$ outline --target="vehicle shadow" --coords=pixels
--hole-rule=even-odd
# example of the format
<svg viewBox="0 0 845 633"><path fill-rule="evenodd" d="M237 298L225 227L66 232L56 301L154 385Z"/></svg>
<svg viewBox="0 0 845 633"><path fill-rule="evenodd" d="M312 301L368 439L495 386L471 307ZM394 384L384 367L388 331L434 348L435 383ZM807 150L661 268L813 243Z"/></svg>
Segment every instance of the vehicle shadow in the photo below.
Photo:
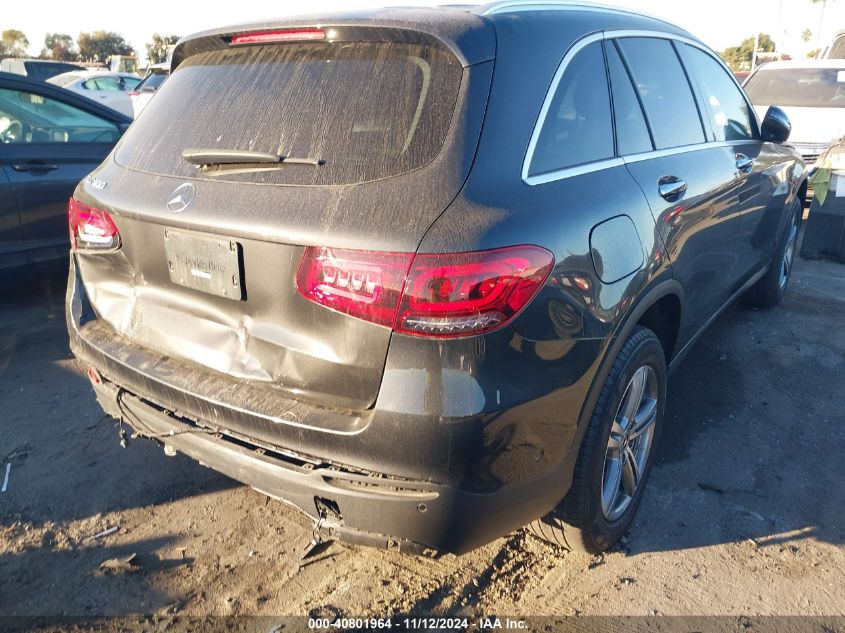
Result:
<svg viewBox="0 0 845 633"><path fill-rule="evenodd" d="M841 457L845 451L845 429L842 425L841 400L842 377L845 373L845 333L831 329L831 315L845 313L845 273L835 264L798 260L787 295L779 306L769 310L752 310L742 305L733 306L713 324L670 379L666 416L660 450L629 541L631 553L691 548L752 539L758 545L814 540L837 545L845 544L845 468Z"/></svg>
<svg viewBox="0 0 845 633"><path fill-rule="evenodd" d="M56 549L55 534L48 531L40 542L16 551L0 554L0 616L76 617L81 616L109 617L141 612L150 613L179 608L180 597L155 589L157 576L180 569L189 574L194 560L175 551L173 557L163 557L157 552L173 544L174 537L164 537L110 546L100 543L76 544L71 548Z"/></svg>
<svg viewBox="0 0 845 633"><path fill-rule="evenodd" d="M179 602L177 597L158 588L156 579L176 568L191 568L192 560L183 556L162 557L161 550L169 552L188 525L158 530L159 537L133 539L133 532L150 532L131 528L138 518L123 511L156 506L232 488L241 485L182 456L167 458L155 443L144 440L131 441L126 449L120 447L116 421L102 413L85 375L70 354L64 316L64 299L67 271L57 267L28 273L0 291L0 483L9 469L6 492L0 493L0 615L102 615L153 612ZM139 569L134 572L103 572L98 565L109 558L124 559L134 553ZM121 528L120 535L84 540L110 526Z"/></svg>
<svg viewBox="0 0 845 633"><path fill-rule="evenodd" d="M67 272L32 277L30 282L0 290L0 404L0 481L4 479L6 464L11 464L7 491L0 498L0 529L22 520L35 527L172 501L181 498L231 488L240 485L182 456L167 459L156 444L144 440L132 441L129 449L120 448L117 421L105 415L97 403L87 378L69 351L64 318L63 298Z"/></svg>

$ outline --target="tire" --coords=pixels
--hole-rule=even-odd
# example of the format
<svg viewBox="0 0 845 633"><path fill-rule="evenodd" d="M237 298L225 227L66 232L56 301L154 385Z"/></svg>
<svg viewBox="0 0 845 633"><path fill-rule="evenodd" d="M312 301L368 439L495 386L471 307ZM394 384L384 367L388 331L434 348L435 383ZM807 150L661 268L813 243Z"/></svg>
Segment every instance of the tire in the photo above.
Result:
<svg viewBox="0 0 845 633"><path fill-rule="evenodd" d="M753 286L746 293L743 298L744 302L751 307L766 308L777 305L783 298L788 284L796 254L798 235L802 218L802 201L797 197L790 206L786 228L778 243L778 249L765 275Z"/></svg>
<svg viewBox="0 0 845 633"><path fill-rule="evenodd" d="M663 424L666 395L666 363L662 346L654 333L645 327L636 326L618 354L604 383L581 444L574 471L572 484L566 496L552 512L529 525L528 529L537 536L553 544L571 550L594 554L605 551L615 545L630 527L641 499L652 465ZM645 432L637 437L626 433L620 421L627 423L626 411L634 410L629 405L635 397L627 398L642 378L644 387L634 420L642 421L647 410L653 412L653 417ZM632 470L627 468L614 455L623 455L638 466L639 476L632 489L629 484ZM612 475L617 472L622 476L616 487L617 497L611 502L607 502L614 489ZM638 452L647 440L645 456ZM615 449L610 445L612 431ZM620 450L625 445L631 452Z"/></svg>

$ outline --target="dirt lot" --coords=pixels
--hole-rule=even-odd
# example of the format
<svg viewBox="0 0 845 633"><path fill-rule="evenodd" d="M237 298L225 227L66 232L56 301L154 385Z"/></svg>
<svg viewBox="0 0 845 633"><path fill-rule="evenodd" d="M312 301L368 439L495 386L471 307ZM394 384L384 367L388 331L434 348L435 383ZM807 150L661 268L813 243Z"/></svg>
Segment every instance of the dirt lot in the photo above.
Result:
<svg viewBox="0 0 845 633"><path fill-rule="evenodd" d="M54 274L0 296L0 481L11 463L7 492L0 494L0 614L55 615L161 614L386 615L404 612L531 614L776 614L833 615L845 613L845 413L845 265L800 260L784 303L770 312L733 307L715 323L671 380L668 420L660 455L633 530L621 549L593 558L556 551L520 531L465 556L430 560L361 548L333 546L314 562L300 569L297 560L311 533L307 521L295 511L179 456L170 458L150 442L138 440L121 449L113 421L101 414L84 375L69 357L63 315L63 277ZM101 562L134 554L139 568L133 573L102 572ZM116 525L116 532L90 541L85 538Z"/></svg>

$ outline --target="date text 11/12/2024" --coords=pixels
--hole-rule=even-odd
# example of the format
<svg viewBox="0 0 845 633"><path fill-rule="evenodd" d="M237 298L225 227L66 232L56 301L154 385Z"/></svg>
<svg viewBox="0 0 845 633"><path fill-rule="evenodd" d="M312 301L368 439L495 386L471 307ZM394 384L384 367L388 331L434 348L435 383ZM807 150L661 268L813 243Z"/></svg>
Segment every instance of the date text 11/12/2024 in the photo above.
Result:
<svg viewBox="0 0 845 633"><path fill-rule="evenodd" d="M341 630L382 629L419 630L465 630L472 628L487 630L505 629L512 630L521 630L527 628L527 623L520 619L492 617L487 617L476 619L465 618L429 617L411 617L402 619L382 618L308 618L308 628L312 630L326 630L337 629Z"/></svg>

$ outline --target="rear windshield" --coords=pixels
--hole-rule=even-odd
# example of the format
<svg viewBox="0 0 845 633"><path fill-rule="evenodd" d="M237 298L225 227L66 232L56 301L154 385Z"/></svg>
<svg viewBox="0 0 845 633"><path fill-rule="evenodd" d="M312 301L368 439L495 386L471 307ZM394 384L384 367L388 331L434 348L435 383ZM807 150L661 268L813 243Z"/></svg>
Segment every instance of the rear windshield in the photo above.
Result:
<svg viewBox="0 0 845 633"><path fill-rule="evenodd" d="M311 43L232 48L196 54L177 68L124 137L115 156L118 163L130 168L157 174L269 184L328 185L361 183L409 172L430 162L442 147L456 103L462 72L459 62L446 51L425 45L392 43ZM257 164L202 171L182 158L183 149L248 150L321 161L322 165L292 164L272 167Z"/></svg>
<svg viewBox="0 0 845 633"><path fill-rule="evenodd" d="M845 69L827 68L805 69L760 70L743 87L754 105L768 105L802 107L845 107Z"/></svg>
<svg viewBox="0 0 845 633"><path fill-rule="evenodd" d="M137 87L137 91L145 88L158 89L168 76L167 71L154 71L143 79Z"/></svg>

